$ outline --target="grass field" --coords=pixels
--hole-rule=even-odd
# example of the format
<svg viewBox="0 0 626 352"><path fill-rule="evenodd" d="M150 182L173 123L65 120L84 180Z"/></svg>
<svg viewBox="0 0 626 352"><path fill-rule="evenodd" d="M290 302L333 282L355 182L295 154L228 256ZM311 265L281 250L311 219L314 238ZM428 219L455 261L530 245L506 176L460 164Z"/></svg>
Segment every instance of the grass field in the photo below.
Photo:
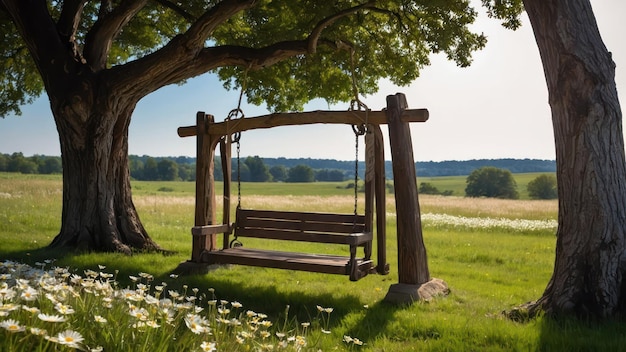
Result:
<svg viewBox="0 0 626 352"><path fill-rule="evenodd" d="M357 282L349 282L348 277L281 270L235 266L218 268L206 274L171 278L170 274L181 262L189 259L191 251L190 227L193 223L194 183L172 182L133 182L134 199L142 220L150 234L162 247L174 251L173 255L139 254L129 257L117 254L95 253L58 253L47 251L45 247L59 230L61 209L61 179L57 176L32 176L0 174L0 261L11 259L32 265L47 259L57 259L53 264L79 274L88 269L98 271L99 265L117 273L116 279L121 287L135 285L130 277L146 272L154 276L154 285L165 281L170 289L212 292L220 299L239 302L246 309L267 314L269 319L288 332L297 330L299 322L313 322L318 329L308 332L306 350L423 351L581 351L621 350L626 342L623 325L618 322L582 322L571 320L554 321L543 317L523 323L506 320L500 312L540 297L550 277L554 260L556 201L469 199L461 197L419 196L430 274L447 282L452 293L429 302L417 302L409 306L393 306L382 301L390 285L397 282L397 248L393 197L388 194L388 254L391 272L388 276L370 275ZM354 201L352 191L342 183L285 184L250 184L244 183L242 202L247 208L258 208L350 212ZM441 190L464 188L464 178L428 179ZM0 349L10 343L15 343L17 335L0 331ZM180 332L178 344L192 343L194 335L188 332ZM275 243L247 240L245 246L273 247ZM73 328L88 330L83 335L92 336L91 321ZM330 253L345 253L346 249L335 246L320 249ZM332 307L332 313L320 316L319 307ZM120 342L103 339L104 350ZM364 345L345 342L345 336L359 339ZM515 175L520 185L534 177ZM294 249L310 250L305 243ZM175 342L165 340L166 346L177 346Z"/></svg>

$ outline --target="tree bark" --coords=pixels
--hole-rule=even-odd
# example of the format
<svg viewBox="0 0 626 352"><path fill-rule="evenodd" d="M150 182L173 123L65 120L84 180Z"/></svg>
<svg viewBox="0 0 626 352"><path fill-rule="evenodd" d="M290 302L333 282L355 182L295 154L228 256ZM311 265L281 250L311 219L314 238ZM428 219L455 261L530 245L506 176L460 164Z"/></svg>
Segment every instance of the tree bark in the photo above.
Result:
<svg viewBox="0 0 626 352"><path fill-rule="evenodd" d="M599 318L619 315L624 312L624 274L626 215L626 168L622 127L622 115L615 85L615 65L600 36L589 0L524 0L524 5L531 22L543 64L549 95L555 138L559 203L559 216L554 273L542 297L530 307L532 313L542 310L551 315L572 315Z"/></svg>
<svg viewBox="0 0 626 352"><path fill-rule="evenodd" d="M96 99L94 104L82 104L93 92L86 90L78 94L72 94L70 98L62 92L54 92L50 94L52 109L60 139L63 170L63 197L62 224L60 232L49 246L88 251L115 251L129 254L137 250L155 250L160 248L151 240L140 221L131 197L130 174L128 164L128 131L131 115L136 102L119 94L108 94Z"/></svg>

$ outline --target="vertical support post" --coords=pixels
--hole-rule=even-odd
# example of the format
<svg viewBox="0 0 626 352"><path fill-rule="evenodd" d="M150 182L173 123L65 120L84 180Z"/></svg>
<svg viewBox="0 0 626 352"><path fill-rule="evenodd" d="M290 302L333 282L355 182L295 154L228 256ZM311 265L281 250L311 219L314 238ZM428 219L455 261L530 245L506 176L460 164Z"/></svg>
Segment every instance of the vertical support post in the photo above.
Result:
<svg viewBox="0 0 626 352"><path fill-rule="evenodd" d="M398 269L399 283L391 286L384 300L400 303L410 303L416 300L430 298L423 294L424 288L431 288L425 245L423 239L415 168L409 124L401 121L400 116L407 107L405 94L400 93L387 96L387 115L393 168L396 205L398 260ZM436 287L441 286L439 281L444 282L438 279ZM447 286L443 283L444 287L443 291L447 291Z"/></svg>
<svg viewBox="0 0 626 352"><path fill-rule="evenodd" d="M220 142L220 151L223 175L223 224L230 224L230 214L231 206L230 202L231 198L231 186L232 182L231 178L232 172L232 156L230 136L225 136ZM230 231L223 233L223 249L227 249L229 246L230 238Z"/></svg>
<svg viewBox="0 0 626 352"><path fill-rule="evenodd" d="M195 217L194 222L195 226L202 226L216 223L216 208L214 174L214 166L215 148L218 141L206 132L210 123L214 122L213 115L208 115L203 112L198 112L196 116L197 160L196 161L196 188ZM193 236L192 249L192 262L201 262L201 255L206 250L210 251L216 249L217 242L216 235L210 235L206 236Z"/></svg>
<svg viewBox="0 0 626 352"><path fill-rule="evenodd" d="M369 132L366 136L366 140L368 153L367 160L371 164L373 172L375 206L376 208L376 233L377 263L376 270L378 274L385 275L389 273L389 265L386 258L386 196L384 146L384 142L382 132L379 125L369 125ZM370 146L372 147L371 154L369 154Z"/></svg>
<svg viewBox="0 0 626 352"><path fill-rule="evenodd" d="M372 137L372 133L370 131L371 125L367 125L368 130L365 136L365 174L364 178L365 200L365 227L364 232L373 232L373 222L374 214L373 214L375 190L375 141ZM365 255L365 259L371 259L372 249L372 242L368 242L364 247Z"/></svg>

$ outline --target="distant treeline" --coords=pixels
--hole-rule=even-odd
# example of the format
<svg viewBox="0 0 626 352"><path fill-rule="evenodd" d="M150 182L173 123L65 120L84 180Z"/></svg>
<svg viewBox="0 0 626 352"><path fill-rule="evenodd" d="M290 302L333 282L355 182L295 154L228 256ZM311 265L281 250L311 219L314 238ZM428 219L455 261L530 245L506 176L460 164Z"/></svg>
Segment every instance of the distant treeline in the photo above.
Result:
<svg viewBox="0 0 626 352"><path fill-rule="evenodd" d="M237 169L241 172L241 181L260 182L269 182L273 181L288 182L339 181L354 179L355 162L326 159L299 158L295 159L281 158L262 158L255 156L241 158L238 169L236 160L233 158L233 179L237 179ZM556 172L555 160L519 159L478 159L464 161L416 162L416 171L418 176L426 177L447 176L464 176L481 167L489 166L508 170L512 173ZM129 163L131 178L139 180L172 180L195 181L195 157L158 157L129 155ZM57 156L34 155L26 158L21 152L11 154L0 154L0 171L30 174L53 174L62 172L61 158ZM218 157L215 162L215 176L219 181L222 177L221 163ZM385 169L387 179L393 178L391 161L386 161ZM362 179L364 172L364 161L358 163L358 176Z"/></svg>

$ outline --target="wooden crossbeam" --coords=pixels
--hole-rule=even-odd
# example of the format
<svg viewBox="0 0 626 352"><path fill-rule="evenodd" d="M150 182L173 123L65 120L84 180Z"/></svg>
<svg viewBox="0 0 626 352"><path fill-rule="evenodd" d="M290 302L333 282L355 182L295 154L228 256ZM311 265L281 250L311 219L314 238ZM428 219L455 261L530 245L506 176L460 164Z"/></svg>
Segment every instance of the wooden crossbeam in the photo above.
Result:
<svg viewBox="0 0 626 352"><path fill-rule="evenodd" d="M345 111L319 111L286 113L276 113L250 118L242 118L228 121L212 123L207 126L207 134L217 136L221 136L254 129L263 129L281 126L316 124L350 124L359 125L364 123L380 125L388 123L385 111L367 111L363 110ZM403 122L424 122L428 120L429 114L428 109L413 109L409 110L404 110L400 117ZM178 135L181 137L196 136L196 126L185 126L178 128Z"/></svg>

